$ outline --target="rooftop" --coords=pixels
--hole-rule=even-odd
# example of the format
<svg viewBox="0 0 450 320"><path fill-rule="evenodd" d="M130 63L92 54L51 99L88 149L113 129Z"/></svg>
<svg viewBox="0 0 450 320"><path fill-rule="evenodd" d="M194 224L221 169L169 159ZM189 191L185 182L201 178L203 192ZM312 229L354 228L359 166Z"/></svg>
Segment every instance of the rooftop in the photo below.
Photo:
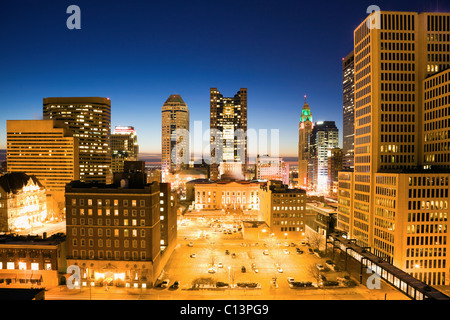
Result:
<svg viewBox="0 0 450 320"><path fill-rule="evenodd" d="M23 235L7 234L0 235L0 245L5 244L14 244L21 245L19 244L34 245L56 245L65 241L67 236L63 233L58 233L48 237L44 237L32 235L24 236Z"/></svg>

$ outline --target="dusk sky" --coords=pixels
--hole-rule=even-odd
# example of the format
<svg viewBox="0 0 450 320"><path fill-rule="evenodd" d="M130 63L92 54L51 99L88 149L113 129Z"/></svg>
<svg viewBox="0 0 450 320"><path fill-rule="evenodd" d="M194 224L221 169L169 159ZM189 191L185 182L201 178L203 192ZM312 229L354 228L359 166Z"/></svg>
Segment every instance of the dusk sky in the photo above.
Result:
<svg viewBox="0 0 450 320"><path fill-rule="evenodd" d="M232 96L242 87L248 88L248 129L280 129L281 156L297 156L298 124L305 93L315 121L334 120L339 128L342 141L342 60L353 48L353 31L366 17L366 7L374 4L387 11L450 11L450 4L443 1L307 1L150 1L27 1L3 1L0 5L0 109L0 148L6 148L6 120L42 119L42 101L43 97L84 96L110 97L112 106L112 129L117 125L130 125L136 127L141 152L160 155L161 149L161 107L170 94L180 94L190 109L191 132L195 121L203 121L203 130L209 129L209 89L216 86L224 96ZM81 30L70 30L66 27L67 7L74 4L81 8Z"/></svg>

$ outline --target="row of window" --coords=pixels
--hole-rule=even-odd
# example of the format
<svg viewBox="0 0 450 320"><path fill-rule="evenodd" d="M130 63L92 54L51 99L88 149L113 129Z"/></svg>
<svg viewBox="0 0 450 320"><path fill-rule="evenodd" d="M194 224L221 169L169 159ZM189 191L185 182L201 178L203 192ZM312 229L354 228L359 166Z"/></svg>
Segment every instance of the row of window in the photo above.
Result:
<svg viewBox="0 0 450 320"><path fill-rule="evenodd" d="M130 246L130 241L128 240L123 240L122 244L120 240L114 240L114 247L117 248L129 248ZM101 248L104 246L104 242L103 239L98 239L97 242L97 247ZM112 247L112 240L108 239L106 239L105 244L106 248ZM140 243L140 248L145 250L146 246L146 240L141 240ZM87 243L89 247L94 247L94 240L92 239L88 239ZM133 248L138 248L138 241L133 239L131 244ZM81 238L83 239L80 239L80 246L82 247L86 246L86 239ZM71 244L75 247L78 246L78 239L73 239Z"/></svg>
<svg viewBox="0 0 450 320"><path fill-rule="evenodd" d="M5 269L9 270L37 270L35 271L40 270L40 264L36 262L26 263L28 262L6 262L5 265L1 261L0 263L0 269L4 269L6 267ZM52 264L50 263L44 263L43 267L45 268L42 270L52 270Z"/></svg>
<svg viewBox="0 0 450 320"><path fill-rule="evenodd" d="M83 206L87 205L88 206L93 206L95 202L96 203L95 205L99 207L100 207L104 204L105 207L111 206L111 202L112 203L114 207L119 206L120 201L117 199L112 200L108 199L97 199L97 201L96 201L92 199L80 199L72 198L71 203L74 207L76 205ZM128 199L121 200L122 202L122 206L126 207L129 206L130 202ZM131 206L136 207L138 202L138 200L131 200ZM144 207L145 205L145 200L139 200L139 206ZM160 193L160 196L163 196L163 193Z"/></svg>
<svg viewBox="0 0 450 320"><path fill-rule="evenodd" d="M80 208L81 209L72 208L71 213L72 211L72 215L78 215L83 216L87 214L88 216L92 216L94 212L95 212L96 212L98 216L102 216L103 214L106 216L110 216L111 214L111 209L98 209L95 211L93 209L87 209L87 210ZM129 210L125 209L123 211L119 211L119 209L114 209L113 212L114 216L120 216L118 215L128 216L129 214ZM140 217L144 217L145 215L146 210L139 210ZM131 210L131 215L133 216L137 216L137 210Z"/></svg>
<svg viewBox="0 0 450 320"><path fill-rule="evenodd" d="M140 260L146 260L146 252L144 251L139 252L135 251L130 252L125 250L121 256L121 251L112 251L108 250L104 252L103 250L93 251L95 250L89 250L87 253L86 250L80 250L80 255L78 250L72 250L72 259L98 259L103 260L101 259L114 260L112 259L119 260ZM97 253L97 257L95 254L95 251Z"/></svg>
<svg viewBox="0 0 450 320"><path fill-rule="evenodd" d="M123 231L122 236L125 237L129 237L130 235L130 230L126 229L114 229L113 232L114 237L119 237L121 232L119 231L121 230ZM97 228L97 235L101 237L102 235L103 237L103 230L105 230L105 236L109 238L112 234L110 229ZM131 232L131 236L133 237L137 237L138 235L138 230L136 229L132 229ZM94 230L93 228L89 228L87 234L89 236L94 236ZM72 228L72 236L77 236L78 230L77 228ZM140 237L145 237L145 229L140 229ZM84 228L80 228L80 236L85 236L85 230Z"/></svg>
<svg viewBox="0 0 450 320"><path fill-rule="evenodd" d="M445 236L411 236L413 237L408 236L407 239L407 244L408 246L421 245L421 246L426 245L446 245L447 241L447 237Z"/></svg>
<svg viewBox="0 0 450 320"><path fill-rule="evenodd" d="M99 218L97 219L96 220L96 225L101 226L103 226L103 219ZM79 221L79 225L86 225L86 219L80 217ZM89 218L88 220L87 218L87 225L94 225L94 220L93 218ZM123 219L123 226L129 226L129 219ZM137 219L131 219L131 226L137 226ZM111 219L105 219L105 226L110 226L111 224ZM114 226L119 226L119 219L113 219L113 222ZM140 224L138 225L142 227L146 225L145 223L145 219L140 219ZM72 225L77 225L77 218L72 218ZM163 217L164 219L164 216L160 216Z"/></svg>

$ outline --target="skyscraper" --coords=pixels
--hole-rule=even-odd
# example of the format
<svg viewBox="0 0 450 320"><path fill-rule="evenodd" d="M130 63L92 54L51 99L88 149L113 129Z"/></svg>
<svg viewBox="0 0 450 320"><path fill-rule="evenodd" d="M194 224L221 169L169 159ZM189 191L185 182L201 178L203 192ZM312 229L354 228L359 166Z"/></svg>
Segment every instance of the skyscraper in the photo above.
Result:
<svg viewBox="0 0 450 320"><path fill-rule="evenodd" d="M354 88L354 56L353 51L343 59L343 92L343 169L352 169L354 166Z"/></svg>
<svg viewBox="0 0 450 320"><path fill-rule="evenodd" d="M78 154L79 150L78 140L64 123L54 120L7 120L7 173L22 172L36 177L46 190L47 194L52 196L48 200L47 208L50 214L59 214L63 212L65 202L64 195L65 185L73 180L79 180L79 158Z"/></svg>
<svg viewBox="0 0 450 320"><path fill-rule="evenodd" d="M448 80L450 61L450 14L403 12L382 12L372 14L354 31L355 81L355 157L354 172L339 172L338 219L338 228L344 231L361 246L371 247L374 253L428 284L434 285L447 283L449 258L448 223L448 183L450 172L445 161L448 156L449 100ZM380 28L366 25L368 19L379 19Z"/></svg>
<svg viewBox="0 0 450 320"><path fill-rule="evenodd" d="M111 103L109 98L93 97L53 97L43 99L43 111L44 119L52 119L59 120L65 123L73 133L73 136L78 138L79 142L79 172L81 181L96 181L107 183L112 180L111 167L110 138L111 134Z"/></svg>
<svg viewBox="0 0 450 320"><path fill-rule="evenodd" d="M112 174L116 173L123 172L124 166L124 161L138 161L139 155L139 146L137 141L137 137L135 129L131 126L116 126L114 132L111 136L111 162Z"/></svg>
<svg viewBox="0 0 450 320"><path fill-rule="evenodd" d="M190 158L189 137L189 112L187 104L185 103L180 95L170 95L162 107L162 168L163 178L166 173L185 168L189 165Z"/></svg>
<svg viewBox="0 0 450 320"><path fill-rule="evenodd" d="M219 166L222 162L226 162L229 169L234 171L236 168L232 169L231 166L239 167L242 172L246 169L248 161L247 148L247 88L241 88L234 97L225 97L215 88L210 88L210 118L211 140L210 146L211 154L211 179L216 180L219 178Z"/></svg>
<svg viewBox="0 0 450 320"><path fill-rule="evenodd" d="M308 173L309 151L309 138L313 127L312 114L309 106L306 100L306 95L305 97L305 102L301 114L299 125L299 134L298 157L298 182L299 186L306 188L308 184Z"/></svg>
<svg viewBox="0 0 450 320"><path fill-rule="evenodd" d="M327 191L328 187L328 157L329 149L337 148L339 144L339 132L334 121L320 121L315 124L311 132L309 139L309 162L311 169L309 172L309 176L308 183L315 189L319 191Z"/></svg>

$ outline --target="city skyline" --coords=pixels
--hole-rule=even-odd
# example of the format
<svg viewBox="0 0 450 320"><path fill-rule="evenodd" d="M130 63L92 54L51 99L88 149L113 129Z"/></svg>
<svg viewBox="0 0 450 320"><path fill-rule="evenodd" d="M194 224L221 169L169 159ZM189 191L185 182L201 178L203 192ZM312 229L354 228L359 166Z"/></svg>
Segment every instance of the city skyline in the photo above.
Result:
<svg viewBox="0 0 450 320"><path fill-rule="evenodd" d="M354 27L367 16L365 11L370 3L364 0L356 5L330 3L325 11L316 4L298 4L288 1L277 7L270 3L240 3L241 10L228 19L235 4L176 4L168 18L183 22L191 32L200 32L200 37L196 38L178 26L158 25L157 12L170 12L165 4L137 4L133 7L99 1L94 4L83 1L77 3L81 10L82 30L68 30L65 25L67 4L47 5L44 10L39 4L24 1L28 6L18 14L18 4L9 4L8 15L2 16L2 29L7 30L14 24L17 32L10 34L4 33L0 40L9 48L3 52L2 68L7 76L1 80L3 120L0 124L0 130L6 133L6 120L41 119L41 98L52 96L68 97L99 96L111 98L112 126L133 125L140 137L141 152L156 157L161 154L160 107L169 94L180 94L191 109L191 130L195 121L203 121L203 128L209 127L209 102L208 91L210 87L219 87L225 96L233 94L236 86L248 87L248 129L280 129L280 156L295 157L297 153L298 123L305 93L317 121L334 120L342 133L342 72L339 61L352 49ZM402 1L391 4L381 0L378 4L382 10L435 11L436 5ZM218 27L211 18L204 15L212 11L224 22ZM0 149L6 149L6 134L0 134ZM96 40L105 50L91 50ZM230 48L225 44L232 39L239 44ZM276 106L278 112L271 117L265 116ZM47 50L50 43L61 50ZM172 72L178 72L178 78L168 77ZM42 19L33 19L37 11ZM25 57L24 53L33 51L33 55ZM247 27L238 22L245 19ZM142 112L148 117L136 117ZM441 3L438 9L447 10ZM320 13L311 16L308 12ZM210 27L203 30L205 24ZM326 37L327 41L318 41Z"/></svg>
<svg viewBox="0 0 450 320"><path fill-rule="evenodd" d="M52 300L257 300L450 300L449 243L450 218L450 4L411 1L350 3L281 1L165 2L120 3L106 0L68 2L20 0L8 5L8 15L0 16L1 36L0 66L6 75L0 79L0 106L5 122L5 145L0 131L0 268L0 301L7 291L16 300L24 292L33 299ZM262 305L241 301L248 315ZM201 314L187 304L178 314Z"/></svg>

